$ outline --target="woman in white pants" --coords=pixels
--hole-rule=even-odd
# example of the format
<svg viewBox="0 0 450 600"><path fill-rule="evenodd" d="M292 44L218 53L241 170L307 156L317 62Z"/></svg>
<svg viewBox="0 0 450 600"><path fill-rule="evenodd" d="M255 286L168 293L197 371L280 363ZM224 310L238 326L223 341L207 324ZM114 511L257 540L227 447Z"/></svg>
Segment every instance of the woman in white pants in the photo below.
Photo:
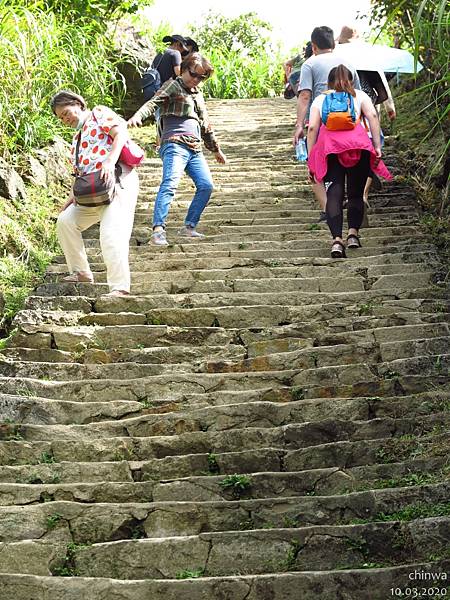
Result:
<svg viewBox="0 0 450 600"><path fill-rule="evenodd" d="M59 241L64 253L70 274L65 280L71 282L93 282L93 276L89 265L83 240L81 233L95 223L100 223L100 245L107 272L107 280L110 290L109 295L117 296L128 295L130 291L129 242L132 230L139 187L138 176L136 170L119 161L122 170L120 185L116 185L116 194L111 204L95 207L77 206L72 193L62 208L57 221L57 232ZM96 106L92 110L88 109L84 98L70 91L62 90L51 99L51 107L54 113L64 124L77 129L72 142L72 162L76 174L85 174L99 171L106 182L115 180L115 167L123 147L129 136L126 122L112 110L104 106ZM78 160L76 160L77 142L79 146Z"/></svg>

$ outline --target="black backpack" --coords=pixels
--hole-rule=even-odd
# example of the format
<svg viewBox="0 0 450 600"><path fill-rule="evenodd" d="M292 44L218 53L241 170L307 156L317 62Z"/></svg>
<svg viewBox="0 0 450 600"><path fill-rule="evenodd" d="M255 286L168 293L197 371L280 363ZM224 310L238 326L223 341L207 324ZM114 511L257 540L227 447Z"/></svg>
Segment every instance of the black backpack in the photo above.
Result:
<svg viewBox="0 0 450 600"><path fill-rule="evenodd" d="M158 69L162 61L164 54L162 54L157 65L149 67L145 70L141 79L141 86L143 93L145 103L146 102L151 99L160 88L161 86L161 78Z"/></svg>

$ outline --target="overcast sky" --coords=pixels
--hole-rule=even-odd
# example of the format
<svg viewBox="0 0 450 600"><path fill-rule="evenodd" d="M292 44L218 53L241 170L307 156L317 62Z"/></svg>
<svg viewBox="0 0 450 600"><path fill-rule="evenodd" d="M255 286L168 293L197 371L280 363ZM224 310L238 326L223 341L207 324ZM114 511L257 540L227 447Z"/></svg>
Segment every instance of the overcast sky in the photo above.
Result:
<svg viewBox="0 0 450 600"><path fill-rule="evenodd" d="M336 38L343 25L356 26L361 34L368 31L368 18L370 0L267 0L190 0L155 0L154 5L144 11L154 25L164 21L170 23L173 28L173 33L184 34L187 24L203 21L202 17L208 13L209 9L229 17L233 17L248 12L256 12L262 19L272 23L274 40L280 39L285 50L292 48L309 39L309 35L315 26L327 25L334 29ZM358 13L366 16L363 20L357 19Z"/></svg>

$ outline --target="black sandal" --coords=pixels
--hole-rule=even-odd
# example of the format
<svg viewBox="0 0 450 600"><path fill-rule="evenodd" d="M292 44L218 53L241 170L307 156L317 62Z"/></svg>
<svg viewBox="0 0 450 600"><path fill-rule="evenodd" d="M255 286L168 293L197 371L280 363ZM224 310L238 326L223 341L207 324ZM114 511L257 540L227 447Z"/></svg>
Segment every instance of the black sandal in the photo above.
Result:
<svg viewBox="0 0 450 600"><path fill-rule="evenodd" d="M355 234L351 234L347 236L347 248L354 249L362 247L361 244L359 237Z"/></svg>
<svg viewBox="0 0 450 600"><path fill-rule="evenodd" d="M334 241L332 245L331 252L331 257L334 258L346 258L345 247L345 246L342 242L338 241Z"/></svg>

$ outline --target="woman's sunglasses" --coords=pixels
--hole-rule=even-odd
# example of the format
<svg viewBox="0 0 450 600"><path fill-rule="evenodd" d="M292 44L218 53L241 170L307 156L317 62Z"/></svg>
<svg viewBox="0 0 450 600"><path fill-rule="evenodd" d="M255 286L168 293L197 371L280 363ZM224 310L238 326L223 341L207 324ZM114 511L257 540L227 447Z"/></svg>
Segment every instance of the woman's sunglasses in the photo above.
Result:
<svg viewBox="0 0 450 600"><path fill-rule="evenodd" d="M208 76L206 75L202 75L192 71L189 68L188 71L191 77L200 81L206 80Z"/></svg>

